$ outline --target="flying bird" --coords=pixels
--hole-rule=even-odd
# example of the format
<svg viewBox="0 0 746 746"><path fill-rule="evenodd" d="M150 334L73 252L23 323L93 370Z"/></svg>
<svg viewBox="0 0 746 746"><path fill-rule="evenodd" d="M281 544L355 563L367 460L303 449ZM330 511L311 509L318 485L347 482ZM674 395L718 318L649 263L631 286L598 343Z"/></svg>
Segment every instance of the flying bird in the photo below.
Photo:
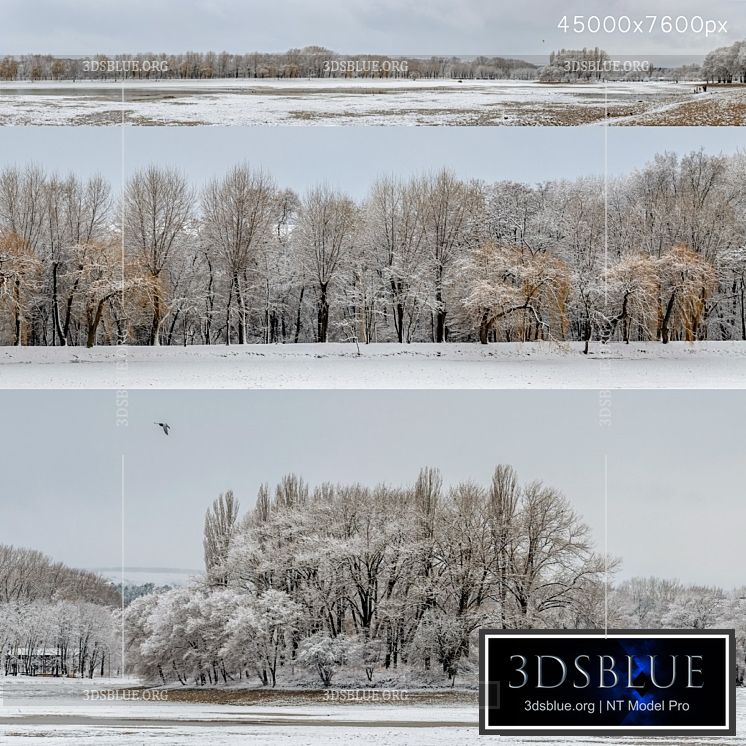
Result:
<svg viewBox="0 0 746 746"><path fill-rule="evenodd" d="M167 423L159 422L155 422L153 423L161 427L164 433L164 434L168 436L170 428L170 425Z"/></svg>

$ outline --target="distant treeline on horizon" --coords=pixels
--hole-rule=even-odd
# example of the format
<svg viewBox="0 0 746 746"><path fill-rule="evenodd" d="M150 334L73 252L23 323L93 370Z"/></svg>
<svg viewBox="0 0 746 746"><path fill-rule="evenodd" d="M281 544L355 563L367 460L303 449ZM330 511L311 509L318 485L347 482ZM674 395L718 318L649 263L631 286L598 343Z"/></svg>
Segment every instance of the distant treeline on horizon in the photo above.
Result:
<svg viewBox="0 0 746 746"><path fill-rule="evenodd" d="M0 80L47 80L110 79L126 77L133 79L318 78L370 77L403 78L534 79L541 66L524 60L494 56L433 56L429 57L371 54L341 54L321 46L310 46L278 53L255 52L239 54L224 52L186 52L181 54L149 53L109 55L98 54L88 58L33 54L3 57L0 61ZM329 63L342 60L361 63L359 71L339 70ZM394 61L405 62L404 66L387 64Z"/></svg>
<svg viewBox="0 0 746 746"><path fill-rule="evenodd" d="M701 65L689 63L678 66L655 65L650 59L644 70L620 70L600 69L578 73L577 66L565 63L610 60L611 56L600 48L566 49L552 51L547 65L521 58L487 55L444 55L418 56L370 54L343 54L321 46L310 46L279 52L230 53L226 52L143 53L110 55L98 54L92 56L27 54L23 55L7 55L0 59L0 81L83 80L244 79L357 78L422 79L491 79L538 80L542 82L569 82L592 79L703 79L714 82L729 83L746 81L746 40L709 52ZM333 65L334 62L356 63L350 66Z"/></svg>

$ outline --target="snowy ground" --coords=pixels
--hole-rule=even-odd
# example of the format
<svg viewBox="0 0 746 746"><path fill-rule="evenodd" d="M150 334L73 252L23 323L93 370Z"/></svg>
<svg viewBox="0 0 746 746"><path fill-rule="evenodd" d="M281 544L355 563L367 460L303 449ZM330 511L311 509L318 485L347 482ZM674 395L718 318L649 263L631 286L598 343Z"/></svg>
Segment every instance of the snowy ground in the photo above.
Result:
<svg viewBox="0 0 746 746"><path fill-rule="evenodd" d="M181 702L105 703L81 702L81 693L91 682L67 683L52 679L35 679L31 685L0 679L6 690L4 704L0 708L0 743L63 745L90 743L118 746L155 743L228 745L239 743L261 743L270 746L362 743L375 745L402 744L477 744L485 741L478 736L476 704L431 705L351 704L252 706L190 704ZM608 738L504 738L499 742L509 744L537 742L549 746L553 744L608 744ZM676 743L746 744L746 736L730 738L676 738ZM737 693L737 729L742 732L746 729L746 692L740 689ZM27 696L35 686L37 697L33 704L19 703L9 688L25 688ZM629 738L624 741L631 744L661 743L656 739ZM98 687L122 682L94 681Z"/></svg>
<svg viewBox="0 0 746 746"><path fill-rule="evenodd" d="M313 344L165 347L30 348L0 347L0 388L86 388L119 389L177 388L345 388L349 389L450 388L560 388L591 389L624 388L746 388L746 342L661 343L594 344L588 356L583 355L581 343L546 343L458 344L361 344L359 357L354 344Z"/></svg>
<svg viewBox="0 0 746 746"><path fill-rule="evenodd" d="M139 125L565 125L587 124L606 120L606 107L612 124L665 124L680 118L684 124L746 124L746 88L711 88L707 94L694 94L695 82L667 82L588 84L541 84L533 81L381 80L349 79L231 80L197 81L152 81L112 82L86 81L0 82L0 125L100 125L125 123Z"/></svg>

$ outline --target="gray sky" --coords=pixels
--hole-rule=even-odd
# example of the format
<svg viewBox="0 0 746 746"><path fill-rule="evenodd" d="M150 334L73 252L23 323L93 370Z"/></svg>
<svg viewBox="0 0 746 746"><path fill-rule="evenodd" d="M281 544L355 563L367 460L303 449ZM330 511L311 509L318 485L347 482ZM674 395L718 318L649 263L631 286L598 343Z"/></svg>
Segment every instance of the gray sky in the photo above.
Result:
<svg viewBox="0 0 746 746"><path fill-rule="evenodd" d="M393 173L405 177L447 166L463 177L495 181L506 178L527 183L603 173L604 128L565 128L355 127L345 128L225 127L140 127L128 128L90 127L0 127L0 167L33 162L63 173L72 170L85 177L99 171L110 180L116 192L122 180L122 144L124 138L125 172L130 174L146 164L157 163L181 168L198 187L242 160L269 171L280 185L302 193L312 186L324 181L361 199L378 175ZM711 153L731 153L744 146L743 133L737 128L619 128L608 128L609 174L622 174L644 165L655 153L668 149L684 153L701 148Z"/></svg>
<svg viewBox="0 0 746 746"><path fill-rule="evenodd" d="M599 45L613 53L699 54L746 36L742 0L680 0L674 4L660 0L536 0L530 3L501 0L307 0L158 0L34 0L4 0L0 41L0 53L38 53L83 54L150 51L223 50L246 52L257 50L283 51L291 47L320 44L342 52L374 52L398 54L545 54L554 48ZM626 15L635 20L650 15L695 15L729 21L727 34L711 37L670 33L612 35L586 34L578 36L561 32L557 27L562 16L589 15Z"/></svg>
<svg viewBox="0 0 746 746"><path fill-rule="evenodd" d="M421 465L439 466L447 484L470 478L486 485L497 463L513 464L523 481L541 479L565 493L592 528L600 548L603 542L604 458L608 456L609 552L624 558L622 577L651 574L731 587L746 581L734 552L741 546L746 507L743 494L746 472L742 451L746 392L666 391L613 392L611 429L600 428L598 393L590 391L130 391L128 428L116 428L114 391L0 391L0 453L3 503L0 542L37 548L81 568L118 566L121 560L121 460L124 453L125 562L127 566L201 568L201 529L205 509L218 494L232 487L245 509L252 505L261 482L276 483L286 472L297 472L313 485L325 481L402 484L413 482ZM167 420L174 428L167 438L152 422Z"/></svg>

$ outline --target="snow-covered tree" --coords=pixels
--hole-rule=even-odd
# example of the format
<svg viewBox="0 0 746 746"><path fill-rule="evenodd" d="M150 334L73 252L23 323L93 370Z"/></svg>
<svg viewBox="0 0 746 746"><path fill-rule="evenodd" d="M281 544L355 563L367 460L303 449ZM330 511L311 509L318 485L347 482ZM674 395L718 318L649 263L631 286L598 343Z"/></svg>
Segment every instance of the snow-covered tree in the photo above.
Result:
<svg viewBox="0 0 746 746"><path fill-rule="evenodd" d="M350 642L343 636L332 637L323 632L318 632L303 640L299 646L297 658L299 664L316 670L324 686L329 687L338 669L347 662L350 646Z"/></svg>

